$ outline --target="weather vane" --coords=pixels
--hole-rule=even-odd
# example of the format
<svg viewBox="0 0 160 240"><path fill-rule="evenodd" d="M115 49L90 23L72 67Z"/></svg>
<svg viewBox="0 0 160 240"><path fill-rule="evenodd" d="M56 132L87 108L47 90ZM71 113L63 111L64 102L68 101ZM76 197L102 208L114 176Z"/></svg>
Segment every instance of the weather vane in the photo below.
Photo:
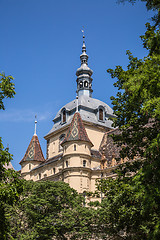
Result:
<svg viewBox="0 0 160 240"><path fill-rule="evenodd" d="M84 25L81 31L83 34L83 38L85 38L84 33Z"/></svg>

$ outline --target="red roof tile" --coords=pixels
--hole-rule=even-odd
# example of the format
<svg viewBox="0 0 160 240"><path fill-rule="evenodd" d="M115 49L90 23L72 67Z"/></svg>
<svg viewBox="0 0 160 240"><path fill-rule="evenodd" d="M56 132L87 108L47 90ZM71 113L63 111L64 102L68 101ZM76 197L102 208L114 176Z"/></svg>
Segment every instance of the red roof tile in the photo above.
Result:
<svg viewBox="0 0 160 240"><path fill-rule="evenodd" d="M89 138L88 137L88 136L83 123L80 115L78 112L76 112L73 117L72 121L66 134L66 136L62 143L62 144L69 141L73 141L78 140L87 142L91 143L92 147L93 145Z"/></svg>
<svg viewBox="0 0 160 240"><path fill-rule="evenodd" d="M112 162L111 161L114 155L114 158L118 158L120 157L120 153L121 147L117 146L117 144L115 144L112 137L110 136L112 135L116 135L120 134L120 130L119 129L115 129L105 133L101 143L100 146L99 150L101 154L105 156L108 162Z"/></svg>
<svg viewBox="0 0 160 240"><path fill-rule="evenodd" d="M23 158L20 162L20 164L25 161L32 160L36 161L43 162L45 161L41 147L38 139L37 135L34 135L31 140L31 141Z"/></svg>

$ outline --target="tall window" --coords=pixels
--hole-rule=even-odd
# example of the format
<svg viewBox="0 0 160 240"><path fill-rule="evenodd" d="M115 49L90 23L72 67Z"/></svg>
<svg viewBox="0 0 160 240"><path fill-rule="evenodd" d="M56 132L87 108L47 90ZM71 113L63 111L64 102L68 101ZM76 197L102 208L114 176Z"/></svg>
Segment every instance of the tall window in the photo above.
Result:
<svg viewBox="0 0 160 240"><path fill-rule="evenodd" d="M79 84L79 87L82 88L83 87L83 83L82 80Z"/></svg>
<svg viewBox="0 0 160 240"><path fill-rule="evenodd" d="M83 160L83 167L86 167L86 160Z"/></svg>
<svg viewBox="0 0 160 240"><path fill-rule="evenodd" d="M41 179L41 173L39 173L39 179Z"/></svg>
<svg viewBox="0 0 160 240"><path fill-rule="evenodd" d="M76 144L74 144L74 151L76 151Z"/></svg>
<svg viewBox="0 0 160 240"><path fill-rule="evenodd" d="M99 111L99 120L103 121L103 116L104 112L103 114L103 109L100 108Z"/></svg>
<svg viewBox="0 0 160 240"><path fill-rule="evenodd" d="M65 123L66 121L66 112L67 111L63 110L62 115L62 123Z"/></svg>
<svg viewBox="0 0 160 240"><path fill-rule="evenodd" d="M53 174L55 174L56 170L55 172L55 168L53 168Z"/></svg>
<svg viewBox="0 0 160 240"><path fill-rule="evenodd" d="M29 170L31 170L31 164L29 164Z"/></svg>
<svg viewBox="0 0 160 240"><path fill-rule="evenodd" d="M56 152L55 151L55 142L53 142L52 145L52 153Z"/></svg>
<svg viewBox="0 0 160 240"><path fill-rule="evenodd" d="M66 161L66 166L68 169L68 161Z"/></svg>
<svg viewBox="0 0 160 240"><path fill-rule="evenodd" d="M59 151L62 151L63 149L61 145L61 144L65 137L65 134L62 134L59 138Z"/></svg>
<svg viewBox="0 0 160 240"><path fill-rule="evenodd" d="M86 80L84 83L84 87L88 87L88 82Z"/></svg>

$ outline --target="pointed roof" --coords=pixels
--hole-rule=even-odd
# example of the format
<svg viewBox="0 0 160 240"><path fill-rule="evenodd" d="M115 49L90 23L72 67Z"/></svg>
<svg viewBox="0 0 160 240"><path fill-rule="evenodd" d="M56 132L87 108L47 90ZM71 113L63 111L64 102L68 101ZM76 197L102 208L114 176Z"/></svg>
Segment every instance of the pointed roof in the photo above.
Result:
<svg viewBox="0 0 160 240"><path fill-rule="evenodd" d="M112 135L118 135L120 134L120 130L117 128L115 129L105 133L103 137L102 142L101 142L99 150L101 154L105 156L108 162L108 163L112 161L113 155L115 158L119 158L120 157L120 153L121 147L116 144L113 140Z"/></svg>
<svg viewBox="0 0 160 240"><path fill-rule="evenodd" d="M69 141L82 141L89 142L93 147L93 145L89 138L88 137L88 136L83 123L80 115L78 112L76 112L73 117L72 121L66 134L66 136L63 141L62 144Z"/></svg>
<svg viewBox="0 0 160 240"><path fill-rule="evenodd" d="M78 96L82 95L86 95L91 97L92 95L93 90L92 89L92 81L93 79L91 77L93 73L93 72L88 66L88 56L86 52L86 48L85 41L84 31L82 31L83 33L83 41L82 50L82 54L80 55L81 65L77 70L76 72L77 78L77 90ZM85 89L85 93L84 91Z"/></svg>
<svg viewBox="0 0 160 240"><path fill-rule="evenodd" d="M38 137L35 133L32 138L25 154L23 158L20 162L20 164L25 161L32 161L30 160L34 161L32 160L36 161L43 162L45 161L41 147L39 142Z"/></svg>

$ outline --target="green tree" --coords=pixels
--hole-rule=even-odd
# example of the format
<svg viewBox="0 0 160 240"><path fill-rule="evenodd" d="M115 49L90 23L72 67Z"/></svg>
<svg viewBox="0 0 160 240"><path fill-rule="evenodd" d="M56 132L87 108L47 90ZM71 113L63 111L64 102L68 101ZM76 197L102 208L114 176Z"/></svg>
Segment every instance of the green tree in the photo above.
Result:
<svg viewBox="0 0 160 240"><path fill-rule="evenodd" d="M146 6L147 10L151 10L155 12L154 16L152 18L153 22L154 20L155 26L160 25L160 1L158 0L141 0L141 1L146 3ZM117 0L118 3L123 3L127 1L133 4L136 4L134 3L138 0Z"/></svg>
<svg viewBox="0 0 160 240"><path fill-rule="evenodd" d="M120 155L123 158L128 158L129 162L120 166L117 170L117 179L111 179L102 181L97 189L103 192L105 196L101 206L98 211L99 217L99 225L104 224L104 231L112 237L119 239L149 239L156 240L160 239L160 150L160 30L156 23L152 27L148 22L146 25L147 29L145 35L141 37L144 46L148 51L148 55L142 59L135 58L128 50L127 52L129 63L125 71L121 66L117 66L115 70L107 69L112 78L118 79L113 85L119 89L116 97L112 97L113 108L117 118L113 119L114 123L114 127L119 127L121 133L113 136L114 142L122 148ZM155 4L155 1L146 1L149 5L149 2ZM159 14L159 4L157 9Z"/></svg>
<svg viewBox="0 0 160 240"><path fill-rule="evenodd" d="M2 140L0 137L0 239L7 239L7 232L9 231L8 218L7 219L5 208L6 204L12 205L18 198L18 194L21 190L21 187L19 178L17 174L15 171L8 169L8 171L5 167L12 159L12 155L9 153L8 148L4 148L3 143L2 145ZM5 76L5 74L4 73L0 73L0 109L4 110L5 109L4 104L4 99L7 98L13 98L15 94L14 87L14 83L12 82L13 78L12 76Z"/></svg>
<svg viewBox="0 0 160 240"><path fill-rule="evenodd" d="M3 102L5 98L13 98L15 94L14 85L13 81L12 83L13 77L11 76L5 76L5 74L4 73L0 73L0 111L1 109L3 110L5 109L4 104L4 102ZM12 159L12 155L10 154L9 153L7 147L5 150L2 143L2 139L0 137L0 180L1 182L4 176L5 176L4 174L5 170L4 165L9 163Z"/></svg>
<svg viewBox="0 0 160 240"><path fill-rule="evenodd" d="M71 239L87 239L91 236L93 228L93 220L97 221L96 220L95 215L95 210L87 208L83 206L83 197L78 194L75 190L69 187L69 185L63 182L45 181L37 182L27 181L23 180L23 184L24 188L23 192L20 197L20 201L15 203L13 207L8 205L8 214L10 219L11 229L10 233L8 235L8 239L15 239L32 240L38 239L42 240L57 239L67 239L68 236Z"/></svg>

